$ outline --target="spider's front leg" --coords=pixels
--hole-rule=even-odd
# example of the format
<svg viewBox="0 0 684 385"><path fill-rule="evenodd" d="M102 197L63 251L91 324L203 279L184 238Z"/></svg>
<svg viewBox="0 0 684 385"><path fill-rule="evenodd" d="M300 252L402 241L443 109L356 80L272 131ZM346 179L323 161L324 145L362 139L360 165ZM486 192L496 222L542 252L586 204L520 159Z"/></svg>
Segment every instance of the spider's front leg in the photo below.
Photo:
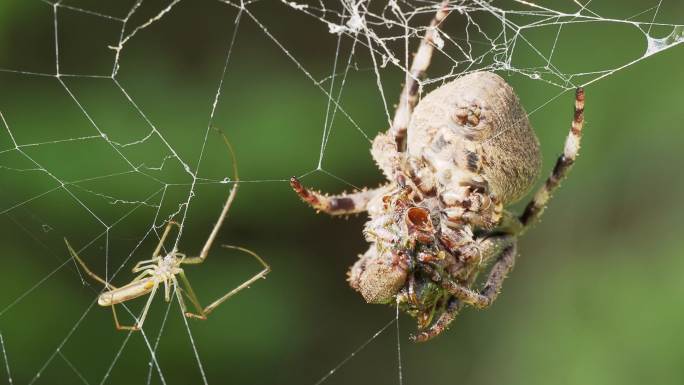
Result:
<svg viewBox="0 0 684 385"><path fill-rule="evenodd" d="M381 186L374 189L364 190L352 193L348 193L330 196L321 193L304 187L296 177L290 178L290 184L294 191L299 195L302 200L316 210L331 215L344 215L360 213L366 211L369 203L376 195L387 193L389 185Z"/></svg>

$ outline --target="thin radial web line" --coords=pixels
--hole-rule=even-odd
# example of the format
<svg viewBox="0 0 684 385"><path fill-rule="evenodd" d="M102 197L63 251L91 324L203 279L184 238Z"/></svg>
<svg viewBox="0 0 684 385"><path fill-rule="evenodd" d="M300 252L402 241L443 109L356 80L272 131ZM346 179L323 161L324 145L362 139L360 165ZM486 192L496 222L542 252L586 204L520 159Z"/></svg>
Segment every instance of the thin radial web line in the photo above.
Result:
<svg viewBox="0 0 684 385"><path fill-rule="evenodd" d="M65 356L63 352L59 351L59 355L62 359L67 365L76 375L81 381L82 382L87 385L91 385L90 384L80 371L76 368L70 360Z"/></svg>
<svg viewBox="0 0 684 385"><path fill-rule="evenodd" d="M401 343L401 335L400 331L399 312L400 308L399 306L399 302L397 299L396 306L395 320L396 326L396 333L397 353L398 375L398 379L399 385L403 385L403 370L402 366Z"/></svg>
<svg viewBox="0 0 684 385"><path fill-rule="evenodd" d="M2 348L2 352L3 358L5 365L5 369L8 380L8 383L11 385L13 384L8 357L6 350L5 345L4 339L2 334L0 331L0 347Z"/></svg>
<svg viewBox="0 0 684 385"><path fill-rule="evenodd" d="M153 364L157 350L159 346L163 332L165 328L167 319L170 312L171 306L173 302L169 301L167 308L164 315L162 319L162 323L160 327L159 331L155 340L155 343L152 350L153 354L150 359L148 366L149 366L146 385L150 385L151 384L153 369ZM178 289L174 287L175 291Z"/></svg>
<svg viewBox="0 0 684 385"><path fill-rule="evenodd" d="M206 376L205 371L200 358L199 352L192 334L187 318L181 308L181 313L192 347L197 364L199 370L203 381L204 385L208 385L208 381Z"/></svg>
<svg viewBox="0 0 684 385"><path fill-rule="evenodd" d="M385 331L393 324L399 320L395 317L382 327L369 338L347 356L330 370L322 377L313 384L315 385L319 385L325 382L329 378L335 374L335 373L352 359Z"/></svg>
<svg viewBox="0 0 684 385"><path fill-rule="evenodd" d="M320 150L318 165L317 167L320 168L322 163L323 155L327 137L329 136L328 131L332 128L331 109L332 99L328 99L327 102L322 136ZM329 79L330 83L330 87L328 93L332 95L334 88L336 77L335 75L337 71L338 60L339 56L342 39L341 35L337 37L337 42L335 52L335 56L333 62L333 66L330 78ZM339 95L337 101L339 104ZM342 89L342 85L340 88Z"/></svg>
<svg viewBox="0 0 684 385"><path fill-rule="evenodd" d="M349 53L347 62L339 88L335 106L330 117L328 125L327 132L324 132L324 136L322 141L317 169L322 169L323 157L331 135L338 108L347 79L349 71L352 67L352 61L358 41L357 37L355 36ZM326 116L327 118L328 111L326 111ZM334 73L331 75L334 77Z"/></svg>

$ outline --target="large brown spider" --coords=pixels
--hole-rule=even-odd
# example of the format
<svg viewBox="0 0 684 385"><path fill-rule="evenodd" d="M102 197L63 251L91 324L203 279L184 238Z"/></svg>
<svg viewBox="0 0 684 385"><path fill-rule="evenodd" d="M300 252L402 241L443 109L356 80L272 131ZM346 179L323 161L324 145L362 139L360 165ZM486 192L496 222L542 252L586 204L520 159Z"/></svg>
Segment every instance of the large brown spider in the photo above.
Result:
<svg viewBox="0 0 684 385"><path fill-rule="evenodd" d="M389 132L377 134L370 152L389 182L378 188L340 195L328 196L305 188L294 176L290 184L303 200L317 210L333 215L343 215L367 211L370 216L363 233L371 246L350 269L348 281L370 303L389 303L394 300L401 309L417 319L419 333L411 338L417 341L429 340L445 330L462 307L469 305L479 308L487 307L496 299L506 275L513 267L516 255L516 239L540 217L549 199L574 162L578 153L583 123L584 91L580 88L576 90L574 119L562 154L544 185L539 189L520 216L508 212L505 207L525 196L533 186L540 170L541 160L538 141L525 112L512 88L499 76L489 72L479 72L463 76L432 91L417 106L418 79L425 74L432 55L436 30L449 13L446 1L436 14L416 53ZM481 289L477 288L476 277L490 262L494 262Z"/></svg>

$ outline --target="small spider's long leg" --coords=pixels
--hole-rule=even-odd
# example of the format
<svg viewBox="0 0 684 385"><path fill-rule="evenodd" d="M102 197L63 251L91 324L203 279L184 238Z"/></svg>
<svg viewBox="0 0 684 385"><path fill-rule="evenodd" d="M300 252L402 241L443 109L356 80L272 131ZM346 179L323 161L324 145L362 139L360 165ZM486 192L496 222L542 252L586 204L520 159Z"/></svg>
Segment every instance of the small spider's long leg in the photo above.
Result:
<svg viewBox="0 0 684 385"><path fill-rule="evenodd" d="M131 282L131 283L136 282L147 276L149 276L153 275L153 270L152 270L148 268L134 278L133 279Z"/></svg>
<svg viewBox="0 0 684 385"><path fill-rule="evenodd" d="M164 298L165 302L169 302L171 297L170 298L171 292L171 288L169 283L169 279L165 279L163 283L164 283Z"/></svg>
<svg viewBox="0 0 684 385"><path fill-rule="evenodd" d="M196 313L193 313L187 310L187 307L181 297L179 301L186 317L191 318L196 318L204 320L206 319L206 314L200 303L198 298L194 291L185 273L181 270L178 275L183 286L182 292L183 292L194 306Z"/></svg>
<svg viewBox="0 0 684 385"><path fill-rule="evenodd" d="M156 281L155 282L150 293L147 301L141 315L136 322L133 327L134 329L132 330L137 330L141 329L143 325L147 315L149 309L153 299L155 295L159 285Z"/></svg>
<svg viewBox="0 0 684 385"><path fill-rule="evenodd" d="M121 325L118 319L117 314L115 309L115 305L112 305L111 307L116 329L119 330L138 331L140 328L135 323L133 326Z"/></svg>
<svg viewBox="0 0 684 385"><path fill-rule="evenodd" d="M305 188L295 176L290 179L290 184L294 191L299 195L302 200L316 210L331 215L345 215L359 213L366 211L368 204L376 195L387 192L388 186L383 186L373 189L331 196L328 196L316 191Z"/></svg>
<svg viewBox="0 0 684 385"><path fill-rule="evenodd" d="M160 254L162 248L167 237L170 232L171 229L174 225L180 228L180 225L176 222L172 220L170 220L167 224L158 244L155 249L153 253L153 258L150 260L141 261L136 264L137 267L139 263L146 262L156 261L157 258Z"/></svg>
<svg viewBox="0 0 684 385"><path fill-rule="evenodd" d="M410 337L411 340L415 342L425 342L435 337L445 331L453 321L462 307L463 307L463 304L455 298L451 298L449 304L445 310L430 328Z"/></svg>
<svg viewBox="0 0 684 385"><path fill-rule="evenodd" d="M88 275L105 286L105 288L109 290L113 290L117 289L117 288L90 270L85 263L77 254L70 244L66 238L64 238L67 247L71 255L81 266Z"/></svg>
<svg viewBox="0 0 684 385"><path fill-rule="evenodd" d="M259 272L232 290L202 309L202 307L187 278L182 271L178 274L184 286L189 298L197 310L197 313L186 312L186 316L194 318L205 319L213 310L231 297L247 287L259 279L264 278L270 271L270 266L256 253L248 249L237 246L227 245L222 245L222 247L238 250L246 253L252 256L262 265L263 269Z"/></svg>
<svg viewBox="0 0 684 385"><path fill-rule="evenodd" d="M389 131L395 141L398 152L404 151L406 143L406 133L412 112L416 104L419 90L419 79L424 76L430 64L435 45L434 41L438 35L437 28L450 13L448 6L449 2L445 0L441 4L430 24L413 59L409 72L406 76L405 84L401 93L399 103L397 108Z"/></svg>
<svg viewBox="0 0 684 385"><path fill-rule="evenodd" d="M121 325L118 319L117 313L115 309L115 305L111 306L112 311L116 329L119 330L137 331L141 329L147 315L148 310L155 295L159 283L155 282L152 288L145 306L141 315L137 320L135 324L131 326L125 325Z"/></svg>
<svg viewBox="0 0 684 385"><path fill-rule="evenodd" d="M196 264L204 262L219 231L235 198L239 184L239 179L236 156L232 146L223 132L218 129L216 129L222 137L229 151L232 160L233 176L233 186L230 191L219 217L216 223L203 247L199 256L195 257L189 257L184 259L184 263Z"/></svg>
<svg viewBox="0 0 684 385"><path fill-rule="evenodd" d="M561 182L566 176L574 163L579 151L584 121L584 103L585 97L583 87L576 90L575 100L574 117L571 125L571 129L566 139L563 154L559 157L551 174L548 178L545 183L535 194L532 200L529 202L519 220L524 224L523 232L539 219L553 193L559 186Z"/></svg>
<svg viewBox="0 0 684 385"><path fill-rule="evenodd" d="M132 268L132 273L136 273L149 269L154 266L158 264L159 259L157 256L156 258L148 260L144 260L140 261Z"/></svg>
<svg viewBox="0 0 684 385"><path fill-rule="evenodd" d="M187 295L189 299L190 298L187 292L180 287L180 284L178 280L175 275L170 279L172 279L174 287L174 292L178 300L183 314L187 316L188 311L187 310L187 306L183 298L183 294Z"/></svg>

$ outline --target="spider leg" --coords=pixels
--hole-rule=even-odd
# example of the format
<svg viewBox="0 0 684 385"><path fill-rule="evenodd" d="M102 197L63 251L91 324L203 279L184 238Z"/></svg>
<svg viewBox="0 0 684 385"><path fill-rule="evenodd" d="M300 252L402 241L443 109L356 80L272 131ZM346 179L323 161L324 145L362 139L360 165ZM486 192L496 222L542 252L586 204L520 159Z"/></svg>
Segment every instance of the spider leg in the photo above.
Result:
<svg viewBox="0 0 684 385"><path fill-rule="evenodd" d="M232 146L223 132L217 129L216 129L222 137L229 151L232 160L233 172L233 186L231 189L217 221L202 249L199 256L193 257L185 258L183 263L196 264L204 262L215 239L225 219L235 197L239 186L239 180L236 157Z"/></svg>
<svg viewBox="0 0 684 385"><path fill-rule="evenodd" d="M387 191L387 185L373 189L331 196L328 196L319 192L305 188L295 176L290 179L290 185L303 201L316 210L331 215L345 215L359 213L366 211L369 202L376 196Z"/></svg>
<svg viewBox="0 0 684 385"><path fill-rule="evenodd" d="M152 288L147 301L144 307L140 317L137 319L135 324L131 326L125 325L121 325L118 319L117 314L115 309L115 305L111 306L116 329L119 330L137 331L141 329L143 325L147 315L150 306L155 294L159 283L155 282Z"/></svg>
<svg viewBox="0 0 684 385"><path fill-rule="evenodd" d="M140 263L147 262L151 262L156 261L162 248L165 241L171 229L174 225L180 228L180 225L176 222L171 220L167 224L158 244L155 249L153 253L153 258L149 260L144 260L139 262L135 265L134 270Z"/></svg>
<svg viewBox="0 0 684 385"><path fill-rule="evenodd" d="M447 308L433 324L429 328L411 336L410 339L415 342L425 342L435 337L445 331L453 321L463 306L463 304L456 298L451 297Z"/></svg>
<svg viewBox="0 0 684 385"><path fill-rule="evenodd" d="M567 175L575 161L579 151L583 125L584 121L584 102L585 98L583 89L579 87L576 91L574 113L571 129L566 139L563 154L559 157L551 174L548 178L545 183L535 194L532 200L529 202L520 218L520 220L524 226L522 232L539 219L553 193L559 186L561 182Z"/></svg>
<svg viewBox="0 0 684 385"><path fill-rule="evenodd" d="M454 281L452 278L443 276L431 267L426 265L421 267L426 272L431 275L433 280L438 283L452 295L467 304L469 304L479 308L483 308L489 305L489 301L487 297Z"/></svg>
<svg viewBox="0 0 684 385"><path fill-rule="evenodd" d="M236 246L226 245L222 245L222 247L229 248L241 251L251 255L263 266L262 270L238 286L216 300L204 308L203 309L187 278L182 270L178 274L188 297L195 307L198 313L187 312L185 314L187 317L192 318L206 319L206 316L210 314L213 310L231 297L247 287L259 279L264 278L270 271L270 266L257 254L251 250Z"/></svg>
<svg viewBox="0 0 684 385"><path fill-rule="evenodd" d="M490 305L497 297L500 291L502 284L505 279L507 274L511 271L514 265L517 254L517 248L515 242L503 250L492 267L486 282L481 292L482 295L488 299L488 305Z"/></svg>
<svg viewBox="0 0 684 385"><path fill-rule="evenodd" d="M489 307L498 295L503 281L508 273L513 267L516 255L516 249L513 235L504 235L502 236L492 236L480 241L478 247L482 263L485 263L495 256L499 256L490 270L488 278L482 290L478 292L458 283L451 278L443 276L435 271L431 266L427 265L421 266L427 273L432 275L432 279L439 283L445 289L451 294L465 303L480 308Z"/></svg>
<svg viewBox="0 0 684 385"><path fill-rule="evenodd" d="M132 273L136 273L147 270L157 265L159 259L157 256L156 258L149 260L145 260L139 261L132 269Z"/></svg>
<svg viewBox="0 0 684 385"><path fill-rule="evenodd" d="M174 291L177 298L183 314L187 316L188 311L187 310L187 306L183 298L183 294L187 295L187 293L180 286L180 284L178 280L175 275L172 278L173 284L175 288Z"/></svg>
<svg viewBox="0 0 684 385"><path fill-rule="evenodd" d="M164 296L165 302L170 302L171 288L169 283L169 279L165 279L163 283L164 283Z"/></svg>
<svg viewBox="0 0 684 385"><path fill-rule="evenodd" d="M67 247L71 255L81 266L88 275L105 286L105 288L109 290L113 290L118 289L112 285L89 269L83 260L79 257L66 238L64 238Z"/></svg>
<svg viewBox="0 0 684 385"><path fill-rule="evenodd" d="M409 122L414 108L417 102L419 87L419 79L424 76L430 64L435 45L434 41L438 35L437 28L449 14L448 4L449 2L445 0L441 4L430 24L414 56L409 73L406 74L406 81L400 96L399 103L397 108L389 131L390 135L394 138L394 142L398 151L403 152L406 145L406 134Z"/></svg>
<svg viewBox="0 0 684 385"><path fill-rule="evenodd" d="M149 275L153 275L153 270L149 269L147 269L143 271L132 280L131 283L136 282L140 280L144 277Z"/></svg>
<svg viewBox="0 0 684 385"><path fill-rule="evenodd" d="M140 317L137 321L133 327L137 330L141 329L145 320L150 306L155 295L156 291L158 287L158 283L155 281L154 285L149 295L149 296L142 313Z"/></svg>

